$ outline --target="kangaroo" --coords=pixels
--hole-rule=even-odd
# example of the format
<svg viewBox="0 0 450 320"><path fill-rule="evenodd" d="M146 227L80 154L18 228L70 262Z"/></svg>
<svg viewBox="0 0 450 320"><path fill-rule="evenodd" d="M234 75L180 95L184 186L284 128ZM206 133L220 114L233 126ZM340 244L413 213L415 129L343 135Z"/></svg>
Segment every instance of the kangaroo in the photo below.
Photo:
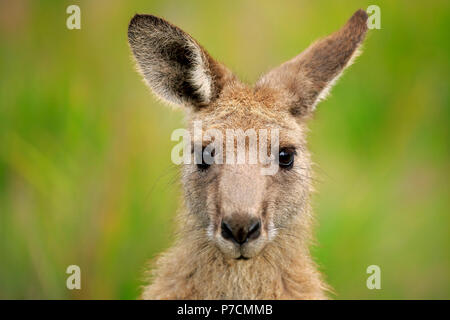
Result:
<svg viewBox="0 0 450 320"><path fill-rule="evenodd" d="M367 13L359 9L340 30L314 43L303 52L265 74L253 85L244 84L226 67L214 59L190 35L163 19L152 15L135 15L128 26L128 41L139 70L147 84L158 97L171 104L183 106L187 116L188 132L193 133L195 122L201 121L203 129L212 128L221 132L231 129L266 129L279 131L278 153L270 161L276 161L278 171L273 174L260 174L264 163L219 164L206 162L201 158L207 153L204 141L195 141L191 144L200 144L202 154L200 161L182 164L183 207L178 214L177 237L173 246L158 258L152 272L151 283L143 288L142 299L328 299L329 289L311 256L309 248L314 240L313 231L314 218L310 203L312 173L310 156L306 145L307 122L319 102L324 99L343 71L356 57L367 30ZM208 156L215 157L214 150Z"/></svg>

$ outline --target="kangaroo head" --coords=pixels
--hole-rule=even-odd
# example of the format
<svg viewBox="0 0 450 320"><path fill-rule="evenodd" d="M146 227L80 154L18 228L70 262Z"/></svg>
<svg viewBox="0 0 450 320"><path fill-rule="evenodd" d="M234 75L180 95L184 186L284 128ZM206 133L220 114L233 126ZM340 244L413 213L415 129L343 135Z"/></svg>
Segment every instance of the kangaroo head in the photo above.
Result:
<svg viewBox="0 0 450 320"><path fill-rule="evenodd" d="M215 60L189 35L177 27L162 19L151 15L137 15L131 20L128 31L128 40L139 69L148 85L156 95L172 104L183 105L186 111L193 155L198 161L189 161L183 165L183 186L190 224L197 231L222 252L226 258L245 259L254 257L293 225L298 223L307 212L310 189L310 163L305 141L305 120L311 115L319 101L325 97L330 88L356 55L367 30L367 14L359 9L340 30L313 44L299 55L267 73L253 86L244 85L224 66ZM239 141L244 142L244 156L237 154ZM200 124L202 131L209 134L197 135L195 125ZM265 144L271 148L260 148ZM227 161L231 159L242 161Z"/></svg>

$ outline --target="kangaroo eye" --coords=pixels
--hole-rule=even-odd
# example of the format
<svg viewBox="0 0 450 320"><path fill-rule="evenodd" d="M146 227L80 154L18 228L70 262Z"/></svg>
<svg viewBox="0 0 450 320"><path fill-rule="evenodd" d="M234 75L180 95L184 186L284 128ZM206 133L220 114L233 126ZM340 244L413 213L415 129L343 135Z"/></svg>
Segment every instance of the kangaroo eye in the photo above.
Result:
<svg viewBox="0 0 450 320"><path fill-rule="evenodd" d="M279 164L280 168L286 169L290 169L293 167L294 161L295 156L296 152L294 149L290 149L286 148L287 149L281 149L279 153Z"/></svg>
<svg viewBox="0 0 450 320"><path fill-rule="evenodd" d="M195 156L196 160L195 162L200 170L203 171L207 170L213 162L214 160L214 153L215 155L214 148L212 151L210 148L204 147L201 154L200 155L196 154Z"/></svg>

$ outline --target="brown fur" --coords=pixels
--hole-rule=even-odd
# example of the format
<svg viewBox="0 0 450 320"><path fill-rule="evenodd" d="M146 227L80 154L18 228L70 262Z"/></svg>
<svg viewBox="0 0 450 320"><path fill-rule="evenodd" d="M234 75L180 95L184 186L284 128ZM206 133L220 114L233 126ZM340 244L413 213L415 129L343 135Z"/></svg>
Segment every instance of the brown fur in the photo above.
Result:
<svg viewBox="0 0 450 320"><path fill-rule="evenodd" d="M313 216L309 203L312 190L310 155L306 147L306 127L305 120L355 55L365 35L367 14L359 9L341 30L316 43L296 57L265 75L252 87L241 83L230 71L216 61L186 33L162 19L148 15L136 15L130 23L128 34L130 46L138 63L139 70L155 93L169 102L185 105L191 133L194 120L202 120L204 130L213 128L223 133L227 129L280 129L280 147L294 148L296 153L294 165L291 170L281 170L270 177L259 174L260 164L213 165L204 173L194 164L183 165L184 205L178 216L179 228L175 245L159 257L152 272L152 283L145 288L141 298L148 299L325 299L327 287L310 255L309 248L313 240L312 234ZM261 236L239 247L220 236L220 222L226 218L238 225L257 218L261 220ZM249 260L238 260L239 255L246 256Z"/></svg>

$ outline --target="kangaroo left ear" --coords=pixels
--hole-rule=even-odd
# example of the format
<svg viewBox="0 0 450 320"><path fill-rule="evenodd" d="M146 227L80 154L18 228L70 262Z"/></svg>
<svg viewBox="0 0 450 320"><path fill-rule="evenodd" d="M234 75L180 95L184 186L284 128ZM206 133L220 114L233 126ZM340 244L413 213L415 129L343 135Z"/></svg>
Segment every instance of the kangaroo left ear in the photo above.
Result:
<svg viewBox="0 0 450 320"><path fill-rule="evenodd" d="M267 86L286 91L292 99L289 111L296 116L302 116L309 115L315 108L318 102L325 98L331 88L342 73L344 69L350 65L354 57L358 56L358 49L365 37L367 29L367 13L362 10L358 10L340 30L329 36L313 44L307 49L291 60L274 69L264 76L258 81L257 86Z"/></svg>
<svg viewBox="0 0 450 320"><path fill-rule="evenodd" d="M207 105L217 98L225 83L232 75L230 71L216 61L188 34L165 20L152 15L135 15L130 22L128 29L128 41L138 65L139 69L148 85L158 96L171 103L189 106L202 107Z"/></svg>

